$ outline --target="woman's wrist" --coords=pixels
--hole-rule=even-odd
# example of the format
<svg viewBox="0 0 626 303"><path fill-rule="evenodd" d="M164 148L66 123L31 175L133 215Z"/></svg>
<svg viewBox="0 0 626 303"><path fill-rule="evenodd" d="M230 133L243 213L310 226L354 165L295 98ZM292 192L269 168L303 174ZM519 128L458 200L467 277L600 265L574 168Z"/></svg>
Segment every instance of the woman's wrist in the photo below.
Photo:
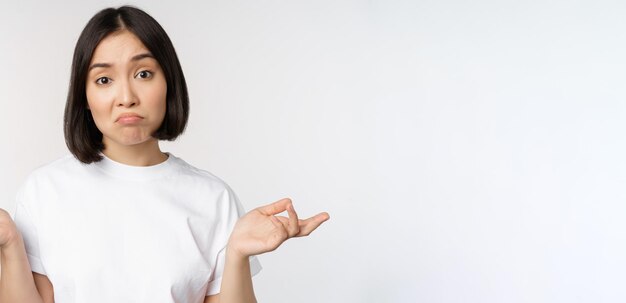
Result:
<svg viewBox="0 0 626 303"><path fill-rule="evenodd" d="M236 244L231 241L229 241L229 242L226 249L226 256L232 260L243 260L249 258L247 257L250 257L243 253L238 249L237 248Z"/></svg>
<svg viewBox="0 0 626 303"><path fill-rule="evenodd" d="M25 247L24 242L21 236L22 235L18 233L8 241L5 245L0 248L2 252L2 258L6 260L13 260L20 259L25 252Z"/></svg>
<svg viewBox="0 0 626 303"><path fill-rule="evenodd" d="M23 243L23 239L21 238L21 234L16 230L9 232L7 236L7 241L0 249L5 250L10 250L17 246L17 247L25 245Z"/></svg>

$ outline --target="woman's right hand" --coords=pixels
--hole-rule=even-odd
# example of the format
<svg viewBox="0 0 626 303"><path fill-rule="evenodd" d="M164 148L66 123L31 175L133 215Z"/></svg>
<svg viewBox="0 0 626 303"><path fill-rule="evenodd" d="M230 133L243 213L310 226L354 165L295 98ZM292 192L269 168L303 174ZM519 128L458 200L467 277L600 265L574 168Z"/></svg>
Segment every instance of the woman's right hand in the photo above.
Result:
<svg viewBox="0 0 626 303"><path fill-rule="evenodd" d="M286 198L278 201L252 210L239 218L230 236L228 244L228 249L235 252L242 257L247 257L275 250L285 241L290 238L307 236L323 223L330 218L328 213L322 212L305 220L300 220L293 206L291 199ZM289 217L279 216L275 216L286 210Z"/></svg>
<svg viewBox="0 0 626 303"><path fill-rule="evenodd" d="M0 208L0 249L1 249L16 241L19 237L19 233L16 226L9 213L5 209Z"/></svg>

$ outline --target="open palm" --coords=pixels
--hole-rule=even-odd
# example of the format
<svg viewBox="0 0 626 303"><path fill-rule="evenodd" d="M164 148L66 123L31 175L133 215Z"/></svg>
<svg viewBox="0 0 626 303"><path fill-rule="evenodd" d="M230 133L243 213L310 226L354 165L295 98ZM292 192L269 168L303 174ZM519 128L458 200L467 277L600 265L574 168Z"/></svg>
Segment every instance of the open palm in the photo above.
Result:
<svg viewBox="0 0 626 303"><path fill-rule="evenodd" d="M230 237L229 242L229 246L243 256L250 256L272 251L279 247L283 242L290 238L295 237L307 236L324 222L329 219L328 213L323 212L304 220L299 219L290 199L286 198L278 201L252 210L243 216L238 220ZM286 210L289 217L277 216L276 215Z"/></svg>

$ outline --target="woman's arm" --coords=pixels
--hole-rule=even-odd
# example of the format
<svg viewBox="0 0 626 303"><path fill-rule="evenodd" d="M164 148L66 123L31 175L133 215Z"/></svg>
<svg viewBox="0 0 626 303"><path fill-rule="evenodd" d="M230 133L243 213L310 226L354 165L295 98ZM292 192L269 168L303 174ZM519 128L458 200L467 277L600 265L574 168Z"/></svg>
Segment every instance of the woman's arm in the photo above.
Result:
<svg viewBox="0 0 626 303"><path fill-rule="evenodd" d="M222 280L220 293L216 295L206 297L204 303L221 303L236 302L255 303L257 302L253 290L251 273L250 268L249 258L244 256L238 255L231 250L227 248L225 266Z"/></svg>
<svg viewBox="0 0 626 303"><path fill-rule="evenodd" d="M33 272L33 276L36 287L39 293L42 298L44 303L54 303L54 291L53 286L51 282L46 275L41 274Z"/></svg>
<svg viewBox="0 0 626 303"><path fill-rule="evenodd" d="M226 259L219 298L220 303L240 302L251 303L257 303L254 293L250 268L249 257L240 255L227 247L226 255Z"/></svg>
<svg viewBox="0 0 626 303"><path fill-rule="evenodd" d="M44 303L39 293L38 293L27 257L23 240L9 214L4 210L0 208L0 242L1 257L1 268L2 268L0 280L0 302L5 302L10 303L14 302L27 303Z"/></svg>
<svg viewBox="0 0 626 303"><path fill-rule="evenodd" d="M271 204L257 208L249 212L238 220L230 237L226 252L226 259L219 297L207 297L205 302L234 303L256 303L252 283L249 260L250 256L257 255L275 250L286 240L293 237L307 236L321 224L330 218L325 212L304 220L299 220L294 208L290 199L286 198ZM286 210L289 217L274 216Z"/></svg>

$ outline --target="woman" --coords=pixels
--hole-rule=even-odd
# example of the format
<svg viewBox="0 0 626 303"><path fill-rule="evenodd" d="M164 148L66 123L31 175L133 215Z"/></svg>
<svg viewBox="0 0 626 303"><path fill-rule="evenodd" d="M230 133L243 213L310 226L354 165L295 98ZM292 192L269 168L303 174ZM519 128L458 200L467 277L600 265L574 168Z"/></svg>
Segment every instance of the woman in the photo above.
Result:
<svg viewBox="0 0 626 303"><path fill-rule="evenodd" d="M66 141L71 154L39 168L30 174L18 192L14 222L6 211L0 210L0 247L2 254L2 274L0 286L0 302L222 302L256 302L251 279L262 268L255 256L275 249L289 238L308 235L330 217L325 212L305 220L299 220L289 198L244 213L242 206L232 189L219 178L206 171L194 167L170 153L160 151L159 140L174 140L185 128L188 115L188 96L184 77L174 49L166 33L153 18L137 8L125 6L102 10L90 20L78 39L73 60L70 89L66 106L64 124ZM286 210L289 217L274 216Z"/></svg>

